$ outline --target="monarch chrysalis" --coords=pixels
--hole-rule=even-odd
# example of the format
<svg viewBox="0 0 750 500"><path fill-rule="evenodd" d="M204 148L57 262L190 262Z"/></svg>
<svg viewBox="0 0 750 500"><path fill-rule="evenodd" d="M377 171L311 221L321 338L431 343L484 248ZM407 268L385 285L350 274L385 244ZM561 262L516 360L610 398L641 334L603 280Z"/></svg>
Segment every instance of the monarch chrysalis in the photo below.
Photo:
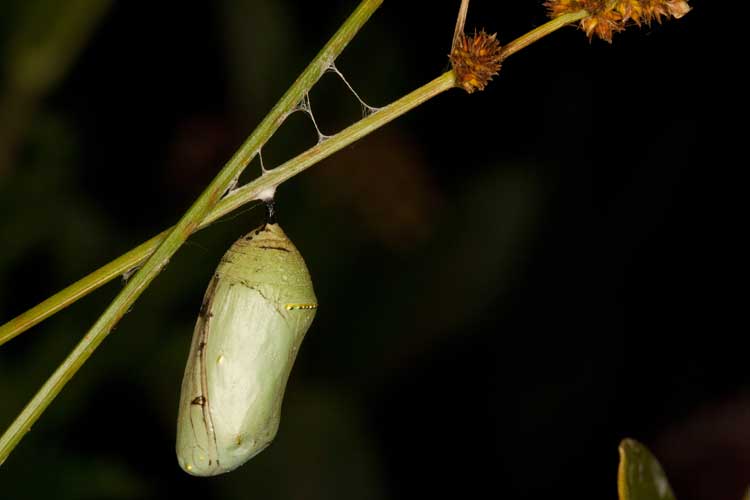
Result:
<svg viewBox="0 0 750 500"><path fill-rule="evenodd" d="M176 451L180 466L188 473L199 476L212 476L233 470L263 450L275 437L279 424L281 407L286 384L299 347L315 315L317 303L309 273L302 256L278 225L269 223L249 233L234 243L223 257L207 289L195 328L182 385L178 416Z"/></svg>

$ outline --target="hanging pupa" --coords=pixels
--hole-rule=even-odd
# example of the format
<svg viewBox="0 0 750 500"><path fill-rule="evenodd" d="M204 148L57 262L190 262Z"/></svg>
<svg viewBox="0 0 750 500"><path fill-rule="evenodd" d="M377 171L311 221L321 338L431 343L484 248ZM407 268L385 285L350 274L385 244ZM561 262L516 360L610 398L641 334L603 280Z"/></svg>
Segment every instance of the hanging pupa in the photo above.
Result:
<svg viewBox="0 0 750 500"><path fill-rule="evenodd" d="M195 328L182 386L178 416L176 451L180 466L191 475L211 476L231 471L262 451L274 438L278 429L284 392L298 349L315 315L317 303L308 269L300 253L277 224L267 223L236 241L223 257L207 289Z"/></svg>

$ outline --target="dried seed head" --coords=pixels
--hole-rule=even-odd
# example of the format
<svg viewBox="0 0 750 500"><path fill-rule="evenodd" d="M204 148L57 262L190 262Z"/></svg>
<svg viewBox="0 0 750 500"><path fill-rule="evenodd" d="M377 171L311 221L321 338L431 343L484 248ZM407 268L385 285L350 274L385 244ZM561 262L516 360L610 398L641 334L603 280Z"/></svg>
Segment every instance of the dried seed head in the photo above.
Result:
<svg viewBox="0 0 750 500"><path fill-rule="evenodd" d="M456 84L471 94L476 90L483 90L492 77L498 73L501 65L501 50L500 45L496 38L496 34L489 35L483 31L470 37L462 33L458 37L449 57L456 77Z"/></svg>
<svg viewBox="0 0 750 500"><path fill-rule="evenodd" d="M649 25L653 21L661 22L662 17L666 18L673 17L679 19L691 10L687 0L547 0L545 4L551 17L556 17L568 13L572 13L584 10L591 14L580 21L581 28L586 32L590 39L595 35L604 40L611 42L613 33L624 30L630 22L637 25L645 24Z"/></svg>

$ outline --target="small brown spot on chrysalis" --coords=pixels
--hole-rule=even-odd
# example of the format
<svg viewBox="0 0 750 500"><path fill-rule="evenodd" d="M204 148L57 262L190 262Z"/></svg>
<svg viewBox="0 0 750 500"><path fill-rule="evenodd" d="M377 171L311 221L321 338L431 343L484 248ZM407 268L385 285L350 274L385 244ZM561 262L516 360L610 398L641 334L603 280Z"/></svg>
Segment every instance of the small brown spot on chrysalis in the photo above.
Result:
<svg viewBox="0 0 750 500"><path fill-rule="evenodd" d="M203 407L206 403L206 398L202 395L195 397L191 402L191 405L197 405Z"/></svg>

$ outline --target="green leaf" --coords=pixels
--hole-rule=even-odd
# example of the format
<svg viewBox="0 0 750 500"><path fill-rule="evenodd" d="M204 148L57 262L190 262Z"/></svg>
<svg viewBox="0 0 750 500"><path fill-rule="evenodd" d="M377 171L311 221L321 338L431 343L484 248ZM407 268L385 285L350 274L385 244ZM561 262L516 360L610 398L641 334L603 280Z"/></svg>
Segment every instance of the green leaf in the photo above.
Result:
<svg viewBox="0 0 750 500"><path fill-rule="evenodd" d="M644 445L632 439L624 439L619 446L620 461L618 471L618 491L620 500L676 500L672 490L659 462Z"/></svg>

